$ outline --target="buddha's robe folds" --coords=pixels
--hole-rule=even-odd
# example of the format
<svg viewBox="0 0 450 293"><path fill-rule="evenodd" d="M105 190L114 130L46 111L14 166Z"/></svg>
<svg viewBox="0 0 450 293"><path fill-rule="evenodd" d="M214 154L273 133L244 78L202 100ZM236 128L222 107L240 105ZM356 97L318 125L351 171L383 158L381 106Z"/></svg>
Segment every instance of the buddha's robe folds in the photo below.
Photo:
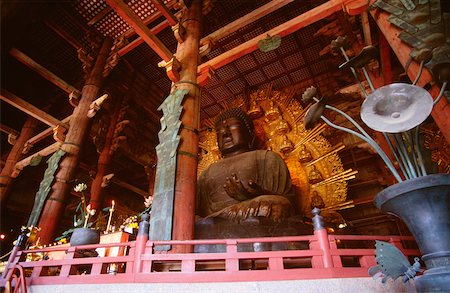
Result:
<svg viewBox="0 0 450 293"><path fill-rule="evenodd" d="M246 188L250 179L257 183L264 191L263 195L277 195L285 197L292 201L294 197L289 171L283 159L277 154L271 151L265 150L256 150L247 152L223 159L213 164L200 175L198 182L197 209L197 214L202 217L206 217L238 203L240 201L228 195L224 187L227 179L234 173Z"/></svg>

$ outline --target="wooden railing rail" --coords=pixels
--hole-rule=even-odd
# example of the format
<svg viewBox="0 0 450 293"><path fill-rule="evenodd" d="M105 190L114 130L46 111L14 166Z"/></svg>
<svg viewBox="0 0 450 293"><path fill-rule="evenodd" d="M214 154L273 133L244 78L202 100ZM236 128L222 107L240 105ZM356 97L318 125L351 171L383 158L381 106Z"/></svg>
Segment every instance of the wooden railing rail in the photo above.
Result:
<svg viewBox="0 0 450 293"><path fill-rule="evenodd" d="M121 243L102 244L73 247L48 247L40 249L18 251L7 266L5 274L9 274L16 264L22 266L24 273L29 284L62 284L107 283L158 282L209 282L312 279L343 277L367 277L367 268L375 264L373 241L380 240L394 242L408 256L419 256L418 250L403 249L402 242L414 240L410 237L383 236L329 235L315 231L315 235L265 238L223 239L172 241L149 241L147 236L137 236L136 241ZM191 253L175 254L158 252L154 247L168 245L188 245L192 247L214 245L219 245L224 251L211 253ZM252 243L272 245L272 251L241 251L252 247ZM96 256L89 252L106 250L112 249L122 252L117 256ZM32 258L43 254L47 256L39 261ZM346 248L346 246L353 247L351 243L358 243L357 248ZM56 253L58 257L51 259L50 256Z"/></svg>

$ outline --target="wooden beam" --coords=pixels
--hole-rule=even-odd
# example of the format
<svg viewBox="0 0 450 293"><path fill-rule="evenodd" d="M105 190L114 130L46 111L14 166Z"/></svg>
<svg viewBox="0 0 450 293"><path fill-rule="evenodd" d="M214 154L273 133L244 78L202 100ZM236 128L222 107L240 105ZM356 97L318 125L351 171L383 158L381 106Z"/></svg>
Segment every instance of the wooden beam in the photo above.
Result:
<svg viewBox="0 0 450 293"><path fill-rule="evenodd" d="M58 87L67 93L71 93L74 92L77 96L81 96L81 92L77 89L66 82L47 69L42 66L20 51L14 48L8 53L20 62L36 72L44 78L51 82Z"/></svg>
<svg viewBox="0 0 450 293"><path fill-rule="evenodd" d="M372 18L374 18L379 28L385 37L393 51L404 68L409 59L412 49L410 46L400 40L398 36L401 30L391 24L388 20L389 14L378 9L371 11ZM431 114L434 120L444 136L449 144L450 142L450 118L450 107L446 98L444 97L435 105ZM431 74L428 69L424 68L417 85L423 87L433 79ZM414 80L418 74L420 65L416 62L411 62L407 72L410 79ZM436 98L441 88L434 84L430 90L431 97Z"/></svg>
<svg viewBox="0 0 450 293"><path fill-rule="evenodd" d="M12 176L13 178L17 177L20 171L27 166L30 165L31 159L37 156L39 156L44 157L49 155L52 154L58 150L61 144L60 142L56 142L51 145L39 151L16 163L16 172L13 172Z"/></svg>
<svg viewBox="0 0 450 293"><path fill-rule="evenodd" d="M146 198L149 196L149 193L126 182L114 176L115 177L112 177L110 182L116 184L116 185L133 192ZM88 172L92 171L96 171L95 169L90 167L86 164L84 163L80 163L79 167L84 170Z"/></svg>
<svg viewBox="0 0 450 293"><path fill-rule="evenodd" d="M214 70L216 70L236 60L237 59L258 49L258 42L266 37L268 34L272 36L277 35L283 37L295 32L313 23L331 15L332 14L342 9L345 3L350 1L342 0L331 0L310 10L254 38L230 50L225 53L202 64L198 67L198 72L200 72L209 66ZM361 2L361 4L367 4L367 0L360 0L351 2L355 5Z"/></svg>
<svg viewBox="0 0 450 293"><path fill-rule="evenodd" d="M89 27L93 25L99 21L109 13L113 9L110 7L106 7L96 15L87 23Z"/></svg>
<svg viewBox="0 0 450 293"><path fill-rule="evenodd" d="M121 0L106 0L107 4L113 8L119 16L133 28L138 35L140 35L147 44L165 61L169 61L173 58L173 54L170 51L150 30L142 21L132 10L130 7Z"/></svg>
<svg viewBox="0 0 450 293"><path fill-rule="evenodd" d="M286 5L293 2L295 0L273 0L263 6L256 9L242 17L232 22L201 39L200 43L203 45L209 40L216 41L225 37L243 27L249 24L254 22L276 10L281 8Z"/></svg>
<svg viewBox="0 0 450 293"><path fill-rule="evenodd" d="M1 123L0 124L0 131L5 133L9 135L11 134L15 136L18 136L19 134L19 132L8 126Z"/></svg>
<svg viewBox="0 0 450 293"><path fill-rule="evenodd" d="M168 8L164 3L163 1L159 0L150 0L159 11L168 21L171 26L173 26L177 24L178 22L177 18L174 15Z"/></svg>
<svg viewBox="0 0 450 293"><path fill-rule="evenodd" d="M153 22L159 18L161 17L161 13L158 11L156 11L143 20L143 22L146 26ZM124 33L125 37L128 38L136 34L136 33L132 27L131 29L130 29ZM173 1L169 1L166 5L169 9L172 9L178 2L178 0L171 0ZM165 27L169 26L169 24L166 19L162 22L167 22L167 26ZM181 11L180 11L175 14L181 13Z"/></svg>
<svg viewBox="0 0 450 293"><path fill-rule="evenodd" d="M56 118L43 111L13 94L3 89L1 89L0 99L6 102L20 110L35 118L40 121L50 126L54 127L58 125L65 126L63 127L68 128L68 125L66 125Z"/></svg>
<svg viewBox="0 0 450 293"><path fill-rule="evenodd" d="M45 24L50 28L57 34L74 47L74 48L79 49L81 46L81 44L72 36L63 29L57 24L53 21L45 21Z"/></svg>
<svg viewBox="0 0 450 293"><path fill-rule="evenodd" d="M136 193L146 198L149 196L149 193L134 186L115 177L114 176L111 180L111 182L119 186Z"/></svg>
<svg viewBox="0 0 450 293"><path fill-rule="evenodd" d="M137 38L121 49L118 52L119 55L122 56L128 53L144 42L144 39L141 37L137 37ZM151 29L150 28L151 33L155 35L161 31L169 26L169 21L165 20L160 23Z"/></svg>
<svg viewBox="0 0 450 293"><path fill-rule="evenodd" d="M54 127L50 127L45 130L41 132L30 138L27 142L27 144L32 145L33 145L45 138L51 135L53 135ZM65 125L68 125L71 117L73 115L71 115L60 121Z"/></svg>

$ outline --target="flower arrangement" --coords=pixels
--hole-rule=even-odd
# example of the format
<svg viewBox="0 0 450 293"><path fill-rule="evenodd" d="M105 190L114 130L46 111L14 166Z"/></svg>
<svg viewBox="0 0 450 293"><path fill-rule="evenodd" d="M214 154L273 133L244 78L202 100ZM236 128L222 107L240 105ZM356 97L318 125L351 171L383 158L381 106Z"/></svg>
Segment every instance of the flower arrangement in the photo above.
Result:
<svg viewBox="0 0 450 293"><path fill-rule="evenodd" d="M64 243L68 241L67 240L72 234L75 229L80 228L90 228L95 222L89 222L92 216L96 215L96 210L92 208L90 204L86 205L86 198L84 192L87 188L87 185L84 183L80 183L75 186L74 189L75 192L81 192L81 201L77 206L73 220L73 227L63 232L61 236L54 240L60 242Z"/></svg>
<svg viewBox="0 0 450 293"><path fill-rule="evenodd" d="M131 216L127 217L120 227L121 230L128 231L133 231L133 229L138 229L139 227L138 218L139 217L136 215Z"/></svg>

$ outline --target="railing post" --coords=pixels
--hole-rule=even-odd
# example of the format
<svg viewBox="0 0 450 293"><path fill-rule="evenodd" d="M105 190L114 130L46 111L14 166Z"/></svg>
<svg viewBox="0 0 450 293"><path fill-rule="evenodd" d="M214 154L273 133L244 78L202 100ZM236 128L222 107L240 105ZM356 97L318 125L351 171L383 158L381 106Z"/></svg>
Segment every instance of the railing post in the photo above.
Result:
<svg viewBox="0 0 450 293"><path fill-rule="evenodd" d="M237 241L233 239L234 240L227 240L226 243L226 253L227 255L225 260L226 270L226 271L230 272L239 271L239 259L235 257L229 257L229 254L236 254L237 252Z"/></svg>
<svg viewBox="0 0 450 293"><path fill-rule="evenodd" d="M333 263L333 267L338 268L342 268L342 261L340 255L334 255L334 254L330 252L332 256ZM330 248L332 250L337 250L337 245L336 240L333 235L331 240L328 236Z"/></svg>
<svg viewBox="0 0 450 293"><path fill-rule="evenodd" d="M4 279L9 278L12 274L14 270L15 265L14 263L17 259L17 263L21 260L17 258L19 252L25 248L26 243L28 239L27 235L30 231L28 227L24 227L26 228L21 228L21 234L19 235L15 245L12 250L7 263L5 270L2 275Z"/></svg>
<svg viewBox="0 0 450 293"><path fill-rule="evenodd" d="M146 244L149 238L149 226L150 228L149 220L150 216L146 213L145 213L141 216L142 220L139 224L139 228L135 243L134 264L134 273L141 273L142 271L142 262L141 257L145 252L145 250Z"/></svg>
<svg viewBox="0 0 450 293"><path fill-rule="evenodd" d="M328 238L328 234L323 222L323 218L320 214L320 209L316 208L312 209L313 218L314 232L315 237L316 235L318 247L322 250L323 254L322 259L324 268L333 268L333 262L330 249L330 244Z"/></svg>

